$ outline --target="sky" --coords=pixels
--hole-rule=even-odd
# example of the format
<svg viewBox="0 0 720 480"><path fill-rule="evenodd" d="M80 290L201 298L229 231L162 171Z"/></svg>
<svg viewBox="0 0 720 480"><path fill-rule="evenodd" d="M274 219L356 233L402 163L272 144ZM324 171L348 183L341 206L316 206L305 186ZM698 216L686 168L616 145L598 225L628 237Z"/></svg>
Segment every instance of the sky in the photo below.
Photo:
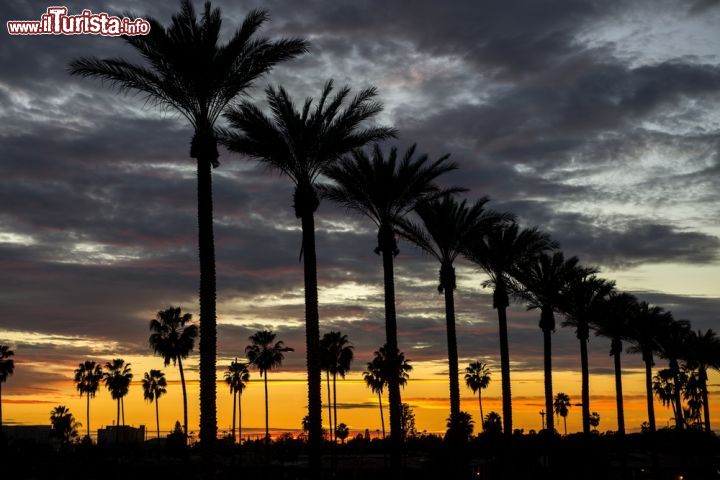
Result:
<svg viewBox="0 0 720 480"><path fill-rule="evenodd" d="M225 40L253 7L266 7L272 19L261 32L270 38L298 36L310 40L310 54L276 67L247 93L262 106L262 89L268 84L284 86L295 98L317 97L328 78L354 90L376 85L385 108L377 122L398 128L399 139L387 143L403 150L414 143L434 159L448 152L461 168L442 179L442 185L465 187L469 201L488 195L494 209L514 212L524 226L537 226L553 235L565 252L599 268L617 287L690 320L696 329L718 328L720 305L720 163L718 154L720 123L720 1L490 1L416 2L323 0L296 2L221 2ZM150 368L164 368L170 381L169 394L160 400L161 428L168 429L182 417L178 371L150 354L147 324L157 311L173 304L197 316L196 178L188 144L193 132L179 115L154 109L138 96L123 96L98 82L68 76L67 63L79 56L138 58L122 39L91 36L10 36L4 31L0 43L0 340L15 350L16 372L3 387L3 416L6 423L46 424L52 407L64 403L84 422L84 402L74 390L71 371L85 358L101 362L120 357L131 363L135 376L126 405L127 423L154 425L154 407L143 402L139 379ZM223 149L214 179L218 289L218 369L243 354L249 334L270 327L294 350L270 377L270 422L278 430L299 429L306 405L302 268L299 262L300 226L292 211L291 182ZM372 223L325 202L316 215L321 331L342 330L356 347L354 370L338 387L340 419L354 430L381 428L376 397L363 385L359 372L384 340L382 274ZM400 346L415 367L402 398L415 409L418 430L442 431L449 411L443 301L437 290L438 264L403 242L395 265ZM496 315L481 272L459 259L456 302L461 369L475 358L490 364L494 377L484 396L484 411L500 410L499 353ZM536 313L514 303L508 312L515 427L540 429L542 398L542 338ZM600 431L615 428L614 391L608 340L590 339L591 409L601 414ZM559 328L554 337L555 389L580 399L579 346L572 330ZM636 354L623 356L627 429L636 431L645 419L642 362ZM178 2L66 1L70 12L129 11L167 23ZM262 386L255 371L243 401L243 428L262 427ZM35 0L1 3L1 20L38 19L49 5ZM93 428L113 423L115 410L109 394L102 390L93 401ZM197 352L188 361L191 431L198 422ZM230 426L231 398L224 385L218 387L219 428ZM477 397L463 387L461 407L477 417ZM581 429L579 406L567 417L569 431ZM720 401L717 373L711 375L711 403ZM658 424L666 424L672 412L658 404Z"/></svg>

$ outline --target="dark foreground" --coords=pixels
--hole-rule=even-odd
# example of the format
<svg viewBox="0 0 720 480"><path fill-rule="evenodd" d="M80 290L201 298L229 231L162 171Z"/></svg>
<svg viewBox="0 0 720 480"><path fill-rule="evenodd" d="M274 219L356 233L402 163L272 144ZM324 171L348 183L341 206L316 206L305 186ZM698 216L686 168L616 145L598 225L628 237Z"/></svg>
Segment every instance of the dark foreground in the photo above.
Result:
<svg viewBox="0 0 720 480"><path fill-rule="evenodd" d="M363 479L379 480L387 478L424 479L599 479L627 479L720 480L720 438L697 431L677 432L668 430L650 434L633 434L623 438L613 435L574 436L547 438L543 435L525 435L508 438L485 436L477 437L465 444L452 447L438 437L430 436L410 439L404 447L401 470L392 470L387 444L382 441L353 440L344 445L326 445L322 478ZM269 443L249 442L240 447L220 442L211 457L196 448L186 448L179 445L145 445L118 447L101 447L87 444L47 445L20 443L3 447L0 453L0 479L55 479L59 480L108 479L278 479L312 478L307 470L305 446L302 441L288 438Z"/></svg>

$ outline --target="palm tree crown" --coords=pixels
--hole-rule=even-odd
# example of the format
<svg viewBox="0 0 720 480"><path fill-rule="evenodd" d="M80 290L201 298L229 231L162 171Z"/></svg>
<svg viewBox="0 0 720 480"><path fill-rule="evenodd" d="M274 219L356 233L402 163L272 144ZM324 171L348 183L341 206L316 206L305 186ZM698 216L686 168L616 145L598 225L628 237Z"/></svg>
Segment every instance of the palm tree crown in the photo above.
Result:
<svg viewBox="0 0 720 480"><path fill-rule="evenodd" d="M236 361L231 362L224 374L224 381L229 387L231 394L243 392L250 378L250 373L248 367L250 364Z"/></svg>
<svg viewBox="0 0 720 480"><path fill-rule="evenodd" d="M156 401L167 392L167 381L163 372L159 370L153 369L148 372L145 372L144 376L141 382L143 390L143 398L150 402Z"/></svg>
<svg viewBox="0 0 720 480"><path fill-rule="evenodd" d="M263 330L256 333L249 337L251 344L246 347L246 355L251 365L255 366L258 370L261 377L276 367L280 366L284 359L284 353L294 351L294 349L285 346L283 341L275 341L277 334L269 330Z"/></svg>
<svg viewBox="0 0 720 480"><path fill-rule="evenodd" d="M163 358L165 367L171 363L175 365L179 361L188 357L194 348L194 344L199 332L198 326L192 323L192 316L189 312L183 314L180 307L171 307L158 312L156 318L150 321L150 332L149 343L155 354Z"/></svg>

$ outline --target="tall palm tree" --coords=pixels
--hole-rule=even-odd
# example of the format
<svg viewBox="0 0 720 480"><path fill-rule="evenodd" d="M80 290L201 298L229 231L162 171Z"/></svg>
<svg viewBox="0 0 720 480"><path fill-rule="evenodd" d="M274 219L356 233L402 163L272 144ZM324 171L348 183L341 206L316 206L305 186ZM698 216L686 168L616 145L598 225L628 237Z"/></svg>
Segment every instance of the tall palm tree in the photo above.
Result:
<svg viewBox="0 0 720 480"><path fill-rule="evenodd" d="M561 416L564 422L564 434L567 435L567 416L569 412L569 408L572 406L570 398L567 394L560 392L555 397L553 405L553 409L555 414Z"/></svg>
<svg viewBox="0 0 720 480"><path fill-rule="evenodd" d="M605 302L601 305L596 318L590 320L596 335L605 337L611 340L610 356L613 356L615 378L618 433L624 436L625 428L622 381L621 356L623 349L623 340L629 336L628 325L637 312L638 304L636 297L628 293L612 291Z"/></svg>
<svg viewBox="0 0 720 480"><path fill-rule="evenodd" d="M221 13L207 2L199 19L190 0L181 0L181 8L167 28L154 19L146 17L151 27L148 35L122 37L142 56L143 64L134 64L123 59L80 58L70 63L70 74L98 78L125 92L140 92L152 104L175 111L187 119L194 130L189 155L197 161L198 227L200 278L199 300L202 335L200 341L200 437L203 443L213 443L217 437L216 404L216 288L212 187L212 168L219 166L215 123L231 102L250 88L254 82L277 64L307 52L307 43L300 39L269 40L255 35L268 18L264 10L252 10L226 44L218 44L221 24Z"/></svg>
<svg viewBox="0 0 720 480"><path fill-rule="evenodd" d="M486 364L479 361L474 361L469 364L465 371L465 380L467 387L471 389L473 393L477 393L479 402L480 422L482 427L484 416L482 402L482 390L488 387L491 380L491 374L490 370Z"/></svg>
<svg viewBox="0 0 720 480"><path fill-rule="evenodd" d="M119 428L121 421L121 407L123 410L123 426L124 424L124 407L122 406L123 400L129 391L129 387L133 377L129 363L126 364L123 359L114 359L105 364L105 370L103 373L103 380L106 387L111 394L112 398L117 401L116 443L119 439Z"/></svg>
<svg viewBox="0 0 720 480"><path fill-rule="evenodd" d="M231 362L224 374L224 379L230 390L233 397L232 438L235 443L236 407L239 412L239 436L240 444L242 441L242 411L241 407L242 399L242 394L248 383L250 376L247 363L239 362L236 358L235 361Z"/></svg>
<svg viewBox="0 0 720 480"><path fill-rule="evenodd" d="M79 364L78 368L74 371L74 380L76 384L76 388L79 393L86 396L86 404L87 436L90 437L91 428L90 427L90 399L94 398L100 385L103 375L101 366L93 361L88 360Z"/></svg>
<svg viewBox="0 0 720 480"><path fill-rule="evenodd" d="M629 332L628 341L631 345L628 349L628 353L641 353L645 368L645 378L649 428L653 433L656 429L652 383L653 379L652 368L654 364L654 353L658 347L656 339L659 332L665 328L672 319L671 314L658 306L651 306L646 302L639 302L636 315L631 318L628 327Z"/></svg>
<svg viewBox="0 0 720 480"><path fill-rule="evenodd" d="M427 254L435 258L440 264L438 292L444 293L448 354L450 398L450 418L459 418L460 408L460 395L458 357L455 318L454 292L456 285L454 262L461 253L469 235L482 235L502 222L513 220L512 215L493 212L484 208L489 200L486 196L468 206L466 201L459 202L450 195L420 203L416 206L415 211L422 224L416 224L405 219L399 219L399 233Z"/></svg>
<svg viewBox="0 0 720 480"><path fill-rule="evenodd" d="M319 100L315 106L312 99L307 99L300 111L284 88L267 87L266 94L271 111L270 118L251 102L243 102L226 114L231 129L223 134L223 143L232 151L260 161L268 167L289 177L295 187L293 198L295 215L301 220L302 234L301 254L304 270L307 366L308 372L308 411L310 419L309 441L312 471L319 469L319 451L322 439L321 369L315 234L315 214L320 202L317 192L317 180L325 168L338 160L341 155L372 142L395 136L394 129L362 125L382 111L382 104L374 100L378 92L373 88L362 90L345 105L350 92L349 86L342 88L332 97L333 84L330 80L324 87Z"/></svg>
<svg viewBox="0 0 720 480"><path fill-rule="evenodd" d="M688 346L685 356L686 367L697 371L697 380L701 398L705 430L711 433L710 414L707 383L708 377L708 370L713 369L720 370L720 339L712 329L709 329L704 332L700 330L691 332L688 342Z"/></svg>
<svg viewBox="0 0 720 480"><path fill-rule="evenodd" d="M186 437L188 433L188 414L186 386L182 359L187 359L194 348L195 340L198 336L199 332L198 326L192 323L192 315L188 313L183 314L180 307L170 307L158 312L155 319L151 320L149 325L151 333L149 343L155 354L162 357L166 367L171 363L178 366L180 375L183 398L184 430Z"/></svg>
<svg viewBox="0 0 720 480"><path fill-rule="evenodd" d="M159 370L153 369L148 372L145 372L142 382L143 393L144 399L152 403L154 400L156 409L156 416L157 438L160 438L159 405L159 398L167 392L167 382L164 373Z"/></svg>
<svg viewBox="0 0 720 480"><path fill-rule="evenodd" d="M267 376L269 371L282 365L285 353L294 351L294 349L285 346L283 341L275 341L277 335L269 329L257 332L248 338L252 343L245 348L246 355L251 365L258 369L260 376L264 378L265 400L265 410L266 440L270 440L269 427L269 415L268 392Z"/></svg>
<svg viewBox="0 0 720 480"><path fill-rule="evenodd" d="M350 343L347 336L339 332L332 331L325 334L320 340L321 356L323 358L328 374L332 374L333 397L332 399L334 419L331 419L330 424L332 433L331 438L338 426L337 419L337 395L336 383L338 374L342 379L349 372L354 356L354 348ZM329 390L328 392L328 400L330 403Z"/></svg>
<svg viewBox="0 0 720 480"><path fill-rule="evenodd" d="M665 328L661 329L656 337L657 353L669 362L669 369L672 375L675 388L673 390L675 409L676 428L683 431L685 424L681 395L681 381L680 377L681 373L679 360L685 357L690 343L690 337L691 333L690 322L686 320L673 320L667 324Z"/></svg>
<svg viewBox="0 0 720 480"><path fill-rule="evenodd" d="M376 362L371 361L367 363L365 371L363 373L363 377L367 387L371 389L372 392L377 394L378 398L382 430L383 438L385 438L385 428L384 415L382 401L382 396L384 388L386 384L385 380L382 374L380 365Z"/></svg>
<svg viewBox="0 0 720 480"><path fill-rule="evenodd" d="M14 355L14 351L7 346L3 345L0 345L0 433L1 435L3 426L2 407L2 385L14 372L14 361L12 358Z"/></svg>
<svg viewBox="0 0 720 480"><path fill-rule="evenodd" d="M583 433L587 435L591 433L590 422L589 369L588 346L591 319L595 318L602 302L606 300L614 288L614 282L604 280L585 270L580 270L570 280L563 291L562 310L565 316L562 327L575 327L576 336L580 343L582 389L581 396Z"/></svg>
<svg viewBox="0 0 720 480"><path fill-rule="evenodd" d="M399 252L397 245L396 232L399 221L411 212L421 202L455 190L442 190L435 183L438 177L457 168L457 164L448 161L448 154L432 162L427 155L415 156L416 146L410 147L400 159L397 149L392 147L386 157L379 145L375 145L371 154L358 149L340 162L325 169L325 174L334 181L334 185L323 187L323 195L350 210L368 217L378 229L375 253L382 256L384 281L385 317L387 354L398 352L397 323L395 305L394 259ZM390 376L388 386L388 392L390 408L390 433L396 448L402 438L401 429L401 404L400 387L395 376ZM395 447L393 458L396 463L399 458Z"/></svg>
<svg viewBox="0 0 720 480"><path fill-rule="evenodd" d="M545 410L547 417L546 425L548 430L552 431L555 425L554 421L552 369L552 336L556 327L555 314L560 312L563 291L572 276L576 275L579 268L579 261L577 257L566 258L561 250L550 253L542 253L528 262L520 265L514 275L518 280L520 285L515 294L526 301L528 310L536 309L540 311L540 317L539 326L543 334L544 376Z"/></svg>
<svg viewBox="0 0 720 480"><path fill-rule="evenodd" d="M473 263L478 266L488 275L489 279L483 283L483 287L493 288L493 306L498 313L501 361L501 375L503 406L503 430L506 435L512 435L512 409L510 371L510 361L506 310L510 303L509 293L513 290L513 274L524 264L546 251L555 248L556 244L547 235L534 228L522 229L515 223L504 223L494 227L488 232L480 231L468 238L464 250L465 256Z"/></svg>

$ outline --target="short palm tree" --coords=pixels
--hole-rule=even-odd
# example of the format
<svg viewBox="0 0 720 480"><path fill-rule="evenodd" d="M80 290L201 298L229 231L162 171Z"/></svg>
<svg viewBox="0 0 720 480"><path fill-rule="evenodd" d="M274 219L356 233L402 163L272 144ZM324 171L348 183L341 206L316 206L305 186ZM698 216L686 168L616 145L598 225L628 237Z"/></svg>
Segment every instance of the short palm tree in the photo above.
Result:
<svg viewBox="0 0 720 480"><path fill-rule="evenodd" d="M539 326L543 334L544 376L545 410L547 417L546 429L551 430L555 428L553 406L552 357L552 336L556 327L555 314L560 312L562 294L570 278L577 274L579 261L577 257L566 258L561 250L550 253L542 253L528 262L520 265L514 275L519 282L519 289L514 293L527 302L527 308L540 310L540 317Z"/></svg>
<svg viewBox="0 0 720 480"><path fill-rule="evenodd" d="M268 387L267 378L268 372L282 365L285 353L294 351L294 349L285 346L283 341L275 341L277 335L269 329L257 332L248 338L252 343L245 348L247 358L252 366L258 369L260 376L264 378L265 400L265 414L266 440L270 440L269 427L269 416Z"/></svg>
<svg viewBox="0 0 720 480"><path fill-rule="evenodd" d="M555 414L563 418L564 424L564 434L567 435L567 418L571 404L570 398L567 394L560 392L555 397L553 405L553 409Z"/></svg>
<svg viewBox="0 0 720 480"><path fill-rule="evenodd" d="M142 382L143 393L144 399L151 403L155 402L156 416L157 438L160 438L159 405L159 398L167 392L167 382L164 373L159 370L153 369L148 372L145 372Z"/></svg>
<svg viewBox="0 0 720 480"><path fill-rule="evenodd" d="M590 434L590 421L589 369L588 345L591 320L597 316L598 309L614 289L614 282L604 280L586 270L580 270L570 280L564 289L561 309L565 316L562 326L575 328L576 336L580 343L581 369L582 390L581 395L583 434Z"/></svg>
<svg viewBox="0 0 720 480"><path fill-rule="evenodd" d="M74 371L74 380L76 384L76 388L79 393L86 396L86 410L87 432L87 436L90 437L91 428L90 427L90 399L94 398L100 385L103 375L101 366L93 361L88 360L79 364L78 368Z"/></svg>
<svg viewBox="0 0 720 480"><path fill-rule="evenodd" d="M0 432L1 434L3 425L2 408L2 384L6 382L9 377L14 373L14 362L13 357L15 352L5 345L0 345Z"/></svg>
<svg viewBox="0 0 720 480"><path fill-rule="evenodd" d="M629 336L629 330L628 326L637 312L638 304L636 297L628 293L612 291L605 302L601 305L596 318L590 321L595 330L596 335L602 336L611 340L610 354L614 361L618 431L621 435L625 434L625 427L623 398L621 356L623 349L623 340Z"/></svg>
<svg viewBox="0 0 720 480"><path fill-rule="evenodd" d="M194 131L189 156L197 160L197 174L200 281L199 297L202 334L200 340L200 437L204 443L214 443L217 433L216 404L216 290L212 187L212 168L219 166L215 123L231 102L250 88L254 82L277 64L307 52L307 43L300 39L285 39L273 41L255 35L268 18L264 10L252 10L226 44L219 46L221 13L207 2L199 19L190 0L181 0L181 11L175 15L167 28L154 19L148 17L151 27L148 35L122 36L143 58L143 64L134 64L123 59L80 58L70 64L70 74L101 79L124 92L138 92L146 97L150 103L177 112L188 120Z"/></svg>
<svg viewBox="0 0 720 480"><path fill-rule="evenodd" d="M685 320L673 320L667 324L665 328L659 330L656 339L657 352L659 356L667 360L669 364L669 369L673 377L673 382L675 386L673 393L674 397L676 428L683 431L685 424L681 395L681 381L680 377L681 373L679 360L686 356L690 342L691 329L689 321Z"/></svg>
<svg viewBox="0 0 720 480"><path fill-rule="evenodd" d="M488 387L491 380L491 372L487 365L479 361L474 361L469 364L465 371L465 380L467 387L471 389L473 393L477 393L478 395L480 418L481 419L480 423L483 424L484 416L482 402L482 390Z"/></svg>
<svg viewBox="0 0 720 480"><path fill-rule="evenodd" d="M377 394L378 398L382 430L383 438L385 438L385 428L384 415L382 401L382 395L386 384L379 365L375 362L368 362L365 370L363 373L363 377L367 387L371 389L372 392Z"/></svg>
<svg viewBox="0 0 720 480"><path fill-rule="evenodd" d="M242 442L242 394L248 383L250 378L250 374L248 368L248 363L239 362L236 358L235 361L231 362L224 374L224 381L229 386L230 392L233 396L232 434L233 443L235 442L236 408L239 413L239 433L238 437L240 442Z"/></svg>
<svg viewBox="0 0 720 480"><path fill-rule="evenodd" d="M657 349L657 336L661 330L665 329L672 318L671 314L658 306L651 306L646 302L640 302L637 308L636 315L631 318L628 327L629 332L628 341L631 345L628 349L628 353L640 353L645 366L645 379L649 429L653 433L656 429L652 383L653 379L652 368L654 364L654 353Z"/></svg>
<svg viewBox="0 0 720 480"><path fill-rule="evenodd" d="M162 357L166 367L171 363L178 366L180 375L183 398L184 430L186 437L188 433L188 414L186 386L182 361L188 357L194 348L195 341L199 333L198 326L192 323L192 315L188 313L183 314L180 307L170 307L158 312L155 319L151 320L149 325L151 333L149 343L155 354Z"/></svg>
<svg viewBox="0 0 720 480"><path fill-rule="evenodd" d="M319 469L319 451L322 440L321 370L316 248L315 241L315 213L320 203L317 191L317 181L324 169L338 160L341 155L372 142L393 136L396 132L389 128L364 126L366 122L382 111L382 105L374 100L377 94L373 87L360 92L345 105L351 89L344 87L332 97L333 85L331 80L325 86L319 101L313 106L313 99L307 99L300 111L284 88L267 87L266 94L271 111L270 118L251 102L244 102L235 107L226 115L231 128L223 134L223 142L230 150L260 161L271 169L286 175L294 185L294 208L296 217L301 220L302 234L301 254L304 267L306 337L308 381L308 411L310 419L309 441L312 471Z"/></svg>
<svg viewBox="0 0 720 480"><path fill-rule="evenodd" d="M119 427L121 423L121 408L123 412L122 418L124 426L124 411L123 400L129 391L129 387L133 377L129 363L126 364L123 359L114 359L105 364L105 370L103 373L103 380L106 387L111 394L111 396L117 403L117 413L116 432L117 436L116 440L119 439Z"/></svg>
<svg viewBox="0 0 720 480"><path fill-rule="evenodd" d="M334 419L330 421L331 432L335 432L338 428L337 417L337 390L336 385L338 376L344 379L346 374L349 372L354 356L354 348L350 343L347 336L339 332L331 331L322 336L320 343L321 351L324 367L328 375L332 375L333 398L332 399ZM330 403L330 392L328 388L328 403Z"/></svg>
<svg viewBox="0 0 720 480"><path fill-rule="evenodd" d="M698 387L701 398L705 431L711 432L709 400L708 399L708 370L713 369L717 370L720 369L720 339L713 330L709 329L703 332L699 330L691 332L688 342L688 347L685 356L686 367L697 371L697 377Z"/></svg>
<svg viewBox="0 0 720 480"><path fill-rule="evenodd" d="M52 435L66 443L78 436L78 432L77 431L81 424L77 422L68 408L62 405L57 405L51 412L50 419L52 431Z"/></svg>
<svg viewBox="0 0 720 480"><path fill-rule="evenodd" d="M493 306L498 313L501 363L501 377L503 404L503 430L506 435L512 434L512 409L509 347L506 310L510 303L509 295L513 289L513 274L524 264L546 251L553 249L556 245L549 236L534 228L522 229L515 223L504 223L494 227L488 232L481 231L467 238L463 253L471 262L479 267L488 275L489 279L483 283L483 287L493 288Z"/></svg>
<svg viewBox="0 0 720 480"><path fill-rule="evenodd" d="M450 418L459 418L460 408L460 394L454 294L456 287L456 279L454 262L461 253L469 235L482 235L503 222L513 220L510 214L501 214L484 209L489 199L485 196L470 206L465 201L459 202L450 195L420 203L416 206L415 211L421 222L417 224L402 218L399 223L399 233L426 253L436 259L440 264L438 292L444 293L447 341L448 345L448 367L450 394Z"/></svg>

